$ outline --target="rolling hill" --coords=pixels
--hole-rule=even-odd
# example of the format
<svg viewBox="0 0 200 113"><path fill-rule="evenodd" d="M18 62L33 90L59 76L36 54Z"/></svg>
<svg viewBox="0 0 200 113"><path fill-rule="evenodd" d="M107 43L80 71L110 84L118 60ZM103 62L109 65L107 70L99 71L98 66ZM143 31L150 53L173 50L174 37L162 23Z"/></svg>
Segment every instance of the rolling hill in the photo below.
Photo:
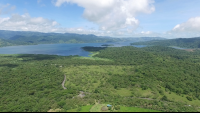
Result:
<svg viewBox="0 0 200 113"><path fill-rule="evenodd" d="M200 48L200 37L196 37L194 38L180 38L176 39L164 40L151 41L145 42L140 42L132 43L132 45L148 45L163 46L175 46L185 48Z"/></svg>
<svg viewBox="0 0 200 113"><path fill-rule="evenodd" d="M6 31L0 30L0 39L2 39L3 40L1 45L0 46L19 45L30 45L43 44L47 44L66 43L95 43L114 42L137 42L141 41L160 40L164 40L164 38L156 37L145 37L133 38L129 37L123 38L116 38L105 36L97 36L90 34L87 35L83 34L64 33L42 33L38 32L20 31ZM8 43L10 44L7 44Z"/></svg>

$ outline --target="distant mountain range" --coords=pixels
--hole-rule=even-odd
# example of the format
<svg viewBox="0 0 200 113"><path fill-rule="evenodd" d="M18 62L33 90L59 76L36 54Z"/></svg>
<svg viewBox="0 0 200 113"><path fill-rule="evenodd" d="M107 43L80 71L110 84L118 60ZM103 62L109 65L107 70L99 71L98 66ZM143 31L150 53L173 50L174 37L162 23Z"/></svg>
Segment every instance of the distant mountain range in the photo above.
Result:
<svg viewBox="0 0 200 113"><path fill-rule="evenodd" d="M185 48L200 48L200 37L196 37L194 38L181 38L175 39L163 40L159 40L155 41L154 39L154 41L140 42L132 43L132 45L148 45L163 46L175 46Z"/></svg>
<svg viewBox="0 0 200 113"><path fill-rule="evenodd" d="M14 31L0 30L0 47L4 46L21 45L30 45L43 44L68 43L94 43L119 42L138 42L142 41L161 40L165 40L164 38L156 37L145 37L133 38L129 37L125 38L115 38L107 36L96 36L91 34L87 35L83 34L65 33L43 33L39 32L21 31Z"/></svg>

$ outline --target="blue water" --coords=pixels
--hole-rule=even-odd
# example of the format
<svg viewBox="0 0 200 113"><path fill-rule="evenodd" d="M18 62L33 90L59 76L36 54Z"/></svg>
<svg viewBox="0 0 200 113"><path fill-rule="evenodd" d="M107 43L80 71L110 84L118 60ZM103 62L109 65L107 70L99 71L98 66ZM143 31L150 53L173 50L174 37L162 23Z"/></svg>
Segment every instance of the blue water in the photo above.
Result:
<svg viewBox="0 0 200 113"><path fill-rule="evenodd" d="M111 44L115 45L111 47L119 47L126 46L130 46L130 42L118 42L116 43L92 43L74 44L44 44L36 45L18 46L14 46L4 47L0 48L0 54L42 54L55 55L64 56L77 55L87 57L89 57L90 52L84 51L81 47L87 46L102 47L101 45L106 44ZM140 47L145 47L145 45L135 45L135 47L142 48Z"/></svg>

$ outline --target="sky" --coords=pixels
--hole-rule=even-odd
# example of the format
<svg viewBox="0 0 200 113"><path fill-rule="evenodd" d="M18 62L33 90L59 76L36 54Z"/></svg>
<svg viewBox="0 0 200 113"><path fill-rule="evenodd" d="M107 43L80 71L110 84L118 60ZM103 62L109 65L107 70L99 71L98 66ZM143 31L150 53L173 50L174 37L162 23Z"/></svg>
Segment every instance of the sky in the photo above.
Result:
<svg viewBox="0 0 200 113"><path fill-rule="evenodd" d="M124 37L160 37L172 39L173 38L185 38L200 37L200 0L0 0L0 30L25 31L49 32L62 33L92 34L99 36Z"/></svg>

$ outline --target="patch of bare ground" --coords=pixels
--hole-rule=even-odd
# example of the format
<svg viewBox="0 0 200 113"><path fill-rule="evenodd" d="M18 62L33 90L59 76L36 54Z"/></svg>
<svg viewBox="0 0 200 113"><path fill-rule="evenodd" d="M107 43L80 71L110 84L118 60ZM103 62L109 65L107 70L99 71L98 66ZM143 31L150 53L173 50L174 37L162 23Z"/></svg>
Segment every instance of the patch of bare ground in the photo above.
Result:
<svg viewBox="0 0 200 113"><path fill-rule="evenodd" d="M57 109L53 110L55 109L51 109L47 112L57 112L61 111L61 109Z"/></svg>
<svg viewBox="0 0 200 113"><path fill-rule="evenodd" d="M82 91L80 91L80 94L77 96L81 98L85 97L85 93Z"/></svg>
<svg viewBox="0 0 200 113"><path fill-rule="evenodd" d="M189 52L194 52L195 49L182 49Z"/></svg>
<svg viewBox="0 0 200 113"><path fill-rule="evenodd" d="M67 89L64 85L65 85L66 77L66 75L64 75L64 79L62 83L62 86L64 90Z"/></svg>
<svg viewBox="0 0 200 113"><path fill-rule="evenodd" d="M91 94L91 93L80 91L79 95L78 96L78 97L83 98L87 95L90 94Z"/></svg>
<svg viewBox="0 0 200 113"><path fill-rule="evenodd" d="M107 111L109 109L105 106L104 106L100 109L103 111Z"/></svg>

